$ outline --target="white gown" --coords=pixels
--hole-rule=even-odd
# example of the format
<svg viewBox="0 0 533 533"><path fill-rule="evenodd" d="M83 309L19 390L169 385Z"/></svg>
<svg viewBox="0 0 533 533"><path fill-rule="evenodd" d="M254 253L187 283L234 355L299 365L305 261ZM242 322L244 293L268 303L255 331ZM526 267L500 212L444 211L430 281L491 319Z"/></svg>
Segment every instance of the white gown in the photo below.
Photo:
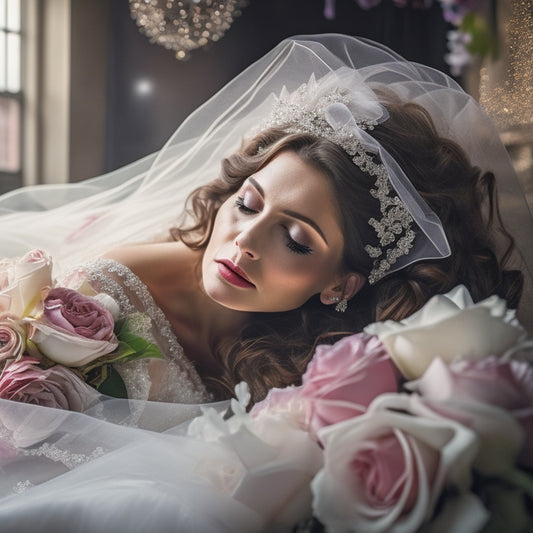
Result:
<svg viewBox="0 0 533 533"><path fill-rule="evenodd" d="M112 259L99 259L68 271L62 284L76 288L80 281L87 281L96 290L112 296L120 305L120 318L143 315L136 333L157 344L165 359L144 359L115 365L126 386L128 399L105 397L82 414L32 405L0 400L0 519L2 532L21 531L43 532L60 531L87 533L109 531L129 533L142 532L231 532L290 531L294 521L278 517L278 508L292 501L292 490L287 482L289 497L282 497L272 512L265 513L262 503L265 491L270 492L269 484L243 468L233 448L186 434L191 420L202 415L202 408L224 413L230 403L225 401L208 403L212 398L171 330L170 324L144 284L130 269ZM217 479L219 469L231 468L235 464L243 471L236 476L245 487L242 498L221 486ZM304 466L318 464L319 448L305 432L298 430L299 437L311 453L294 448ZM290 516L305 517L310 504L309 476L305 476L303 503L297 502L298 511ZM275 465L272 490L279 491ZM282 478L293 473L294 467L290 461L290 470Z"/></svg>
<svg viewBox="0 0 533 533"><path fill-rule="evenodd" d="M95 291L108 294L120 305L120 319L130 316L142 316L136 325L136 333L156 344L166 359L142 359L122 364L117 363L115 367L120 374L126 386L128 398L133 399L186 404L205 403L212 399L190 360L186 357L163 312L156 304L146 285L127 267L111 259L99 259L74 269L67 276L65 282L60 284L75 289L79 288L79 281L86 280ZM77 285L73 280L79 280Z"/></svg>
<svg viewBox="0 0 533 533"><path fill-rule="evenodd" d="M170 325L141 280L128 268L110 259L99 259L69 273L69 280L85 279L97 290L113 297L120 304L120 319L139 311L150 320L140 324L138 333L157 343L166 359L146 359L115 365L126 385L129 400L106 398L83 415L0 400L0 496L1 531L153 531L224 531L223 520L229 520L226 531L236 531L234 518L243 514L245 530L254 530L260 520L238 502L224 498L212 488L195 480L194 469L203 454L211 453L207 444L182 436L181 423L200 413L199 404L205 404L211 399L200 378L170 329ZM198 498L208 503L204 513L197 513ZM214 405L221 409L227 406L226 401Z"/></svg>

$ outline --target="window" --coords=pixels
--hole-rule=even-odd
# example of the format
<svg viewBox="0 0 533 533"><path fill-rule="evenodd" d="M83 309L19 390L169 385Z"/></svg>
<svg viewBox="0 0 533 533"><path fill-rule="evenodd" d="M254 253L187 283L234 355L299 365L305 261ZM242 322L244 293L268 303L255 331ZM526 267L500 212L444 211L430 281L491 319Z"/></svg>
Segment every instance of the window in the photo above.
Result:
<svg viewBox="0 0 533 533"><path fill-rule="evenodd" d="M21 107L22 103L21 84L21 0L0 0L0 193L1 193L21 185L21 140L22 136L21 127Z"/></svg>

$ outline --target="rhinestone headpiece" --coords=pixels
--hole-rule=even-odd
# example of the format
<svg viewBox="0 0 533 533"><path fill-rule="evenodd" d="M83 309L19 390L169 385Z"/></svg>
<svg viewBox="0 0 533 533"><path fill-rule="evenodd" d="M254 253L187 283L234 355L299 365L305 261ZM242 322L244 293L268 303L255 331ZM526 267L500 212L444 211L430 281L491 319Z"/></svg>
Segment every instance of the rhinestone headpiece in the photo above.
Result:
<svg viewBox="0 0 533 533"><path fill-rule="evenodd" d="M381 219L371 218L368 222L375 230L380 247L367 244L364 249L374 261L368 280L370 284L374 284L385 276L400 257L408 254L416 235L412 228L414 220L405 204L396 193L391 185L387 169L377 156L377 141L365 132L388 118L388 113L370 89L365 88L355 93L351 90L349 99L346 92L337 87L319 91L313 76L308 83L300 86L294 93L282 92L263 128L274 127L282 128L289 133L303 133L326 139L342 148L350 156L357 167L368 175L375 177L375 187L370 190L370 194L380 202Z"/></svg>

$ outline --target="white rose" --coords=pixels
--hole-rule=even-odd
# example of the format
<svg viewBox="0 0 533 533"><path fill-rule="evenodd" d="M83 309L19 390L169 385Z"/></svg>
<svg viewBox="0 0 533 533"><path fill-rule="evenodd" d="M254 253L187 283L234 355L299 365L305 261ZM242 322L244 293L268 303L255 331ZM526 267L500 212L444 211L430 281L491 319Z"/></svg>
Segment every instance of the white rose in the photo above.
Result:
<svg viewBox="0 0 533 533"><path fill-rule="evenodd" d="M291 531L294 524L311 516L311 497L310 481L322 465L322 453L320 447L309 435L282 417L274 417L260 412L255 418L237 408L233 401L233 411L237 413L226 420L213 409L207 409L202 416L193 420L188 431L189 436L213 444L213 453L201 457L195 471L220 491L238 501L256 513L262 523L276 531Z"/></svg>
<svg viewBox="0 0 533 533"><path fill-rule="evenodd" d="M109 295L105 293L99 293L92 297L108 310L111 314L115 322L119 320L120 314L120 307L116 300Z"/></svg>
<svg viewBox="0 0 533 533"><path fill-rule="evenodd" d="M0 311L7 311L20 317L25 316L30 313L35 305L40 300L42 288L52 286L52 259L42 250L33 250L22 257L3 259L0 263Z"/></svg>
<svg viewBox="0 0 533 533"><path fill-rule="evenodd" d="M387 321L374 323L365 328L366 332L378 336L389 352L392 358L404 376L409 379L417 379L423 374L435 357L440 356L447 364L458 357L481 359L491 355L500 355L526 338L526 333L515 317L515 310L508 310L504 300L496 296L492 296L475 305L467 289L461 285L444 295L438 295L430 299L422 309L402 321Z"/></svg>

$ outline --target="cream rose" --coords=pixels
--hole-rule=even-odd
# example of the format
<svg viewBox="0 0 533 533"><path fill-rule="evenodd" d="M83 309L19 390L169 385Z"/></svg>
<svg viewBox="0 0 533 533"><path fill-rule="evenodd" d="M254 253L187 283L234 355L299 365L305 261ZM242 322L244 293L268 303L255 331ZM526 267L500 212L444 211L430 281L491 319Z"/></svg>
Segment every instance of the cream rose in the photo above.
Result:
<svg viewBox="0 0 533 533"><path fill-rule="evenodd" d="M34 250L21 257L11 258L0 261L0 311L8 311L20 317L27 316L41 299L41 290L52 285L52 260L44 251Z"/></svg>
<svg viewBox="0 0 533 533"><path fill-rule="evenodd" d="M364 331L378 336L385 346L401 372L408 379L418 379L423 373L437 355L448 363L458 357L480 359L493 355L501 355L526 337L526 333L516 319L514 310L507 309L505 301L497 296L492 296L475 305L465 286L458 286L448 293L431 298L423 308L409 317L399 322L391 321L377 322L366 327Z"/></svg>

